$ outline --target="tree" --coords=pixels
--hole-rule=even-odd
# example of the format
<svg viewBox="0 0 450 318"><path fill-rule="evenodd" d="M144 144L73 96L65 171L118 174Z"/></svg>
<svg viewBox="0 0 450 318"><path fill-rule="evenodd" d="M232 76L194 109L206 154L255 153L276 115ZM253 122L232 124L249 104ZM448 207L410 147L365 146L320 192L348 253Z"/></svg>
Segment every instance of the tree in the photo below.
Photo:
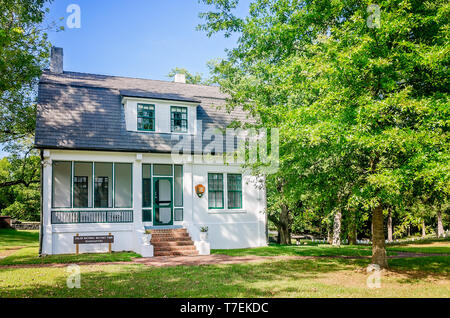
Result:
<svg viewBox="0 0 450 318"><path fill-rule="evenodd" d="M201 14L206 22L198 28L208 31L208 36L223 30L225 34L238 33L239 38L237 47L229 51L226 59L215 65L215 77L224 92L231 96L228 103L229 109L240 105L257 118L259 126L280 128L280 174L286 182L285 186L296 190L286 192L297 197L308 192L314 192L315 204L330 212L337 207L360 207L359 213L370 213L372 220L372 262L383 268L387 267L384 232L383 206L397 200L405 192L413 192L418 179L426 179L426 172L439 166L445 173L436 173L430 182L439 181L438 191L434 191L436 200L443 201L448 197L449 138L448 125L448 65L449 5L446 0L434 2L387 0L380 5L381 25L374 16L370 1L328 1L258 0L251 3L248 17L240 18L233 14L238 0L203 0L207 4L214 5L215 11ZM283 198L287 202L296 198Z"/></svg>
<svg viewBox="0 0 450 318"><path fill-rule="evenodd" d="M34 133L35 121L35 107L36 85L42 69L47 65L50 45L47 39L47 34L40 28L46 12L44 6L47 0L0 0L0 6L2 10L0 17L0 143L7 143L27 137Z"/></svg>
<svg viewBox="0 0 450 318"><path fill-rule="evenodd" d="M39 167L36 161L36 152L32 147L31 139L34 133L36 108L37 84L41 71L48 63L49 50L50 46L45 30L40 28L47 11L44 7L48 0L0 0L2 11L0 19L0 143L4 144L6 150L13 154L10 161L12 170L8 177L0 179L0 188L15 186L20 184L26 187L39 182Z"/></svg>
<svg viewBox="0 0 450 318"><path fill-rule="evenodd" d="M40 209L39 171L40 158L35 156L33 157L28 157L24 160L18 159L14 155L0 160L0 184L6 180L20 180L25 182L16 182L6 187L0 187L0 210L2 215L8 215L14 218L22 220L39 221ZM27 161L29 166L31 166L35 169L29 169L30 171L23 171L23 161ZM28 176L17 176L24 173ZM36 177L31 177L31 174L36 174Z"/></svg>

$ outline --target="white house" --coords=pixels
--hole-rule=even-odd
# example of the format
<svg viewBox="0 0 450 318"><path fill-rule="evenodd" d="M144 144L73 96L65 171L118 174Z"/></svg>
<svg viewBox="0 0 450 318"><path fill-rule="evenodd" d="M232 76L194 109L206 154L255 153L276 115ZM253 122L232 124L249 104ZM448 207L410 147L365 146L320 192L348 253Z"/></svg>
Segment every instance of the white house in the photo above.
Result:
<svg viewBox="0 0 450 318"><path fill-rule="evenodd" d="M74 236L101 236L110 234L114 236L113 251L134 251L145 256L209 254L209 249L227 249L266 246L265 192L263 188L236 163L219 163L198 159L211 140L203 141L204 133L211 128L225 128L234 120L245 120L247 116L243 111L226 112L221 106L225 104L225 97L217 87L187 84L181 75L172 82L88 74L63 71L62 48L53 48L50 70L43 73L39 83L35 146L40 149L42 160L42 199L41 254L62 254L75 252ZM104 252L108 250L108 243L79 244L79 252ZM183 160L177 161L172 153L182 145ZM207 241L201 239L200 228L209 228ZM205 189L204 194L198 193L202 185ZM145 233L152 233L151 241Z"/></svg>

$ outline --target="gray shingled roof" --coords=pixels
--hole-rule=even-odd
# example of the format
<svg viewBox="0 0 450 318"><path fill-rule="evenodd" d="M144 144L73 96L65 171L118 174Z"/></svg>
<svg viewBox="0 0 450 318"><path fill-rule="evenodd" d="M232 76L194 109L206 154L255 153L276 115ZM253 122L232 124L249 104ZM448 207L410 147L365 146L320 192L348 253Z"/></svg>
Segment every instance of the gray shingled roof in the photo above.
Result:
<svg viewBox="0 0 450 318"><path fill-rule="evenodd" d="M202 121L204 130L212 127L225 128L235 120L242 121L249 120L243 110L235 110L229 114L224 108L226 96L220 92L218 87L142 79L69 72L58 74L45 71L40 80L37 113L35 140L35 147L44 149L110 150L115 151L146 152L170 152L172 148L178 141L172 141L171 134L167 133L146 133L127 131L125 127L125 116L121 100L122 96L137 96L158 99L198 102L197 113L197 119Z"/></svg>

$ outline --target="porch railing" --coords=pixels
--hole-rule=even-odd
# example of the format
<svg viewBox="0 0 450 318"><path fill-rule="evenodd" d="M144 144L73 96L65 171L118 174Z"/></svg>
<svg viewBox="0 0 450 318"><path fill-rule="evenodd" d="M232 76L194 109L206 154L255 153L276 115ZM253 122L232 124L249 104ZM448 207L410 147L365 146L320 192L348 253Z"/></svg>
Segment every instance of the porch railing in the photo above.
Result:
<svg viewBox="0 0 450 318"><path fill-rule="evenodd" d="M51 216L51 220L52 224L75 224L84 223L82 224L91 223L133 223L133 210L103 210L101 211L52 211Z"/></svg>

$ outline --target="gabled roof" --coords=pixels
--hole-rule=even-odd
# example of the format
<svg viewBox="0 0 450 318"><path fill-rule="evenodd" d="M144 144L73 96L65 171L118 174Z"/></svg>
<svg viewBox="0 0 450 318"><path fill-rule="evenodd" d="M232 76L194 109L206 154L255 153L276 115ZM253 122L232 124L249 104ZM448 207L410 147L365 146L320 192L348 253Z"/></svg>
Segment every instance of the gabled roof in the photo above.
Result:
<svg viewBox="0 0 450 318"><path fill-rule="evenodd" d="M197 119L202 121L204 130L212 127L225 128L235 120L242 121L248 121L246 113L240 109L229 113L224 110L226 95L222 94L218 87L133 78L70 72L59 74L47 71L42 74L39 84L39 90L36 125L35 146L42 149L66 149L120 151L135 152L155 152L166 153L171 151L173 146L179 141L172 141L171 133L147 133L127 131L125 127L125 113L120 99L125 96L189 102L198 103L197 112Z"/></svg>

